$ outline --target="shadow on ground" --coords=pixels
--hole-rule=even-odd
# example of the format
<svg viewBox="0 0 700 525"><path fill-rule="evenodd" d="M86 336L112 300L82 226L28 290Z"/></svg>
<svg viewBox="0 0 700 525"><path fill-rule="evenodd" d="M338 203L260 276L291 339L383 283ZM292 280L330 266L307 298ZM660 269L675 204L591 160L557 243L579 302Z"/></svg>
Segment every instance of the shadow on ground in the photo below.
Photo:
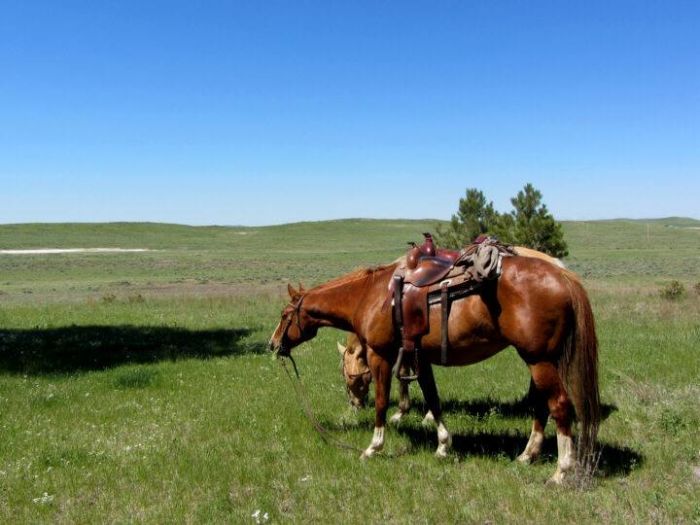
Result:
<svg viewBox="0 0 700 525"><path fill-rule="evenodd" d="M531 403L527 394L520 399L506 402L491 398L481 398L470 400L466 400L448 399L441 402L443 412L448 414L453 413L462 413L479 418L491 416L495 414L508 418L532 417ZM617 411L617 407L612 404L602 403L600 407L601 415L601 420L605 420L613 413ZM420 407L423 403L416 400L412 400L413 406ZM427 411L427 407L424 406L422 410Z"/></svg>
<svg viewBox="0 0 700 525"><path fill-rule="evenodd" d="M476 456L497 458L506 457L514 460L524 449L530 436L516 431L475 431L471 432L453 434L452 452L461 458ZM444 414L461 413L479 419L486 419L495 415L512 418L528 419L533 417L527 395L522 399L506 402L490 398L481 398L470 400L447 400L442 403ZM610 444L600 443L598 469L599 474L605 477L628 474L643 463L644 459L641 454L628 447L620 447ZM424 427L414 419L405 421L391 429L408 438L413 448L433 450L437 449L437 436L433 426ZM341 432L354 429L363 428L370 432L374 425L374 419L362 417L353 422L339 422L321 418L321 424L330 430ZM552 436L545 439L540 461L555 463L557 459L557 448L556 437ZM617 410L616 405L603 403L601 407L601 422ZM420 407L422 403L412 399L412 407ZM373 409L367 412L373 414Z"/></svg>
<svg viewBox="0 0 700 525"><path fill-rule="evenodd" d="M30 374L60 374L103 369L128 363L149 363L187 358L208 358L249 353L261 353L265 351L263 343L254 343L242 340L251 332L247 329L191 330L176 327L123 325L119 326L72 326L48 329L0 330L0 372Z"/></svg>
<svg viewBox="0 0 700 525"><path fill-rule="evenodd" d="M528 440L528 436L517 432L502 432L480 431L452 435L452 452L461 458L472 456L499 457L506 457L514 460L523 451ZM644 459L641 454L628 447L620 447L610 444L600 443L598 468L599 474L605 477L619 475L627 475L642 464ZM396 432L407 437L415 448L427 448L433 450L437 448L437 439L435 430L431 429L412 427L399 427ZM555 436L549 436L544 442L540 461L555 463L557 459L557 445Z"/></svg>

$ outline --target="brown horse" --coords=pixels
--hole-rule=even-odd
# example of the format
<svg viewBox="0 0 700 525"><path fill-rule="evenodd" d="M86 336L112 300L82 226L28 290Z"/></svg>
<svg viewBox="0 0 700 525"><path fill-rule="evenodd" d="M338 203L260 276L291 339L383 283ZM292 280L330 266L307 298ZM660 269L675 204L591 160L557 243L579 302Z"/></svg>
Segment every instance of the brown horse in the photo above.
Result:
<svg viewBox="0 0 700 525"><path fill-rule="evenodd" d="M448 366L463 366L487 359L511 344L530 368L535 407L535 422L523 456L534 458L540 451L549 414L556 422L559 463L551 481L560 484L575 467L576 459L571 428L575 410L580 422L579 457L588 458L593 450L600 416L597 371L597 345L592 311L586 292L574 274L535 258L514 256L502 259L502 275L495 281L489 282L476 293L453 303L449 319L449 347ZM280 355L288 355L292 348L314 337L320 327L333 327L354 332L368 348L368 364L375 383L375 428L373 438L362 457L369 457L382 449L391 380L391 368L397 357L397 343L391 308L386 307L387 290L397 263L377 268L356 271L306 291L289 288L291 301L283 311L280 322L270 340L270 347ZM441 418L441 411L430 363L438 361L441 347L440 332L440 307L432 307L430 313L430 332L422 338L418 355L421 372L418 381L438 428L438 456L445 456L452 440Z"/></svg>
<svg viewBox="0 0 700 525"><path fill-rule="evenodd" d="M357 409L365 406L372 378L367 361L367 348L354 333L349 333L345 345L337 342L337 347L342 359L342 371L350 404ZM399 399L398 410L389 420L394 423L398 423L410 410L409 381L399 380ZM521 246L513 246L513 250L517 255L537 258L548 262L562 269L566 268L562 261L543 252ZM411 376L414 372L410 365L404 363L399 374L400 377ZM429 410L425 416L423 423L426 424L434 421L432 414ZM532 458L520 456L520 460L529 462ZM398 262L403 263L405 258L401 257Z"/></svg>

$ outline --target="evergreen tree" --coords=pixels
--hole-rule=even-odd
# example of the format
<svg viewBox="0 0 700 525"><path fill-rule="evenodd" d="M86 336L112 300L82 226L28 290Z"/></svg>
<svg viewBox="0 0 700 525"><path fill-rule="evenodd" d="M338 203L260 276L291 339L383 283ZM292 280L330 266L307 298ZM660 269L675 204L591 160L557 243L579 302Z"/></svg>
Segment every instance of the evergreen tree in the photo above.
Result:
<svg viewBox="0 0 700 525"><path fill-rule="evenodd" d="M479 235L492 232L496 226L500 216L495 210L492 202L487 202L486 198L483 193L475 188L467 188L465 197L460 199L457 214L452 215L450 223L444 229L441 224L437 226L436 242L441 246L448 248L460 248L470 243Z"/></svg>
<svg viewBox="0 0 700 525"><path fill-rule="evenodd" d="M460 199L458 213L453 215L447 227L437 226L436 240L439 245L451 248L460 248L472 242L478 235L487 234L495 236L505 243L530 247L557 257L565 257L568 253L567 245L564 239L562 227L554 218L542 202L542 194L529 183L511 201L513 209L510 213L500 214L494 208L492 202L488 202L483 193L475 188L467 189L465 197Z"/></svg>
<svg viewBox="0 0 700 525"><path fill-rule="evenodd" d="M538 250L559 258L568 255L567 245L564 239L562 227L554 218L542 202L542 195L540 191L536 190L532 184L528 183L511 201L513 208L509 225L511 242Z"/></svg>

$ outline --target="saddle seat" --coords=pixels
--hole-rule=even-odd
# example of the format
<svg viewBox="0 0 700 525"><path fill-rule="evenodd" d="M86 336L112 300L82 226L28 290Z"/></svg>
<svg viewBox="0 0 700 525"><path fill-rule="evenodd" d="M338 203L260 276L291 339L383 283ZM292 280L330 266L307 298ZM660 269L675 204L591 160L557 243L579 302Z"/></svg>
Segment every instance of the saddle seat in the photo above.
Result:
<svg viewBox="0 0 700 525"><path fill-rule="evenodd" d="M435 256L433 257L422 257L419 261L418 266L414 269L407 269L406 274L404 278L404 282L420 288L434 284L446 277L454 267L453 261L440 257Z"/></svg>
<svg viewBox="0 0 700 525"><path fill-rule="evenodd" d="M424 233L425 240L422 246L411 243L412 247L407 254L404 276L404 282L420 288L434 284L446 277L454 267L459 258L462 253L456 250L440 249L435 248L431 233Z"/></svg>

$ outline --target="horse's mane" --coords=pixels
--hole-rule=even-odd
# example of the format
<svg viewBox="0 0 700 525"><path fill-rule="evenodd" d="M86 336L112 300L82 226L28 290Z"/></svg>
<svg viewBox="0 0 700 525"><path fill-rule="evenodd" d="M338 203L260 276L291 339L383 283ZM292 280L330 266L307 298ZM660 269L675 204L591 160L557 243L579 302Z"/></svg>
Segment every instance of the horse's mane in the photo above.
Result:
<svg viewBox="0 0 700 525"><path fill-rule="evenodd" d="M396 269L397 262L391 262L393 263L383 265L368 267L362 267L321 284L312 289L317 291L344 285L361 279L365 279L373 276L378 273Z"/></svg>

